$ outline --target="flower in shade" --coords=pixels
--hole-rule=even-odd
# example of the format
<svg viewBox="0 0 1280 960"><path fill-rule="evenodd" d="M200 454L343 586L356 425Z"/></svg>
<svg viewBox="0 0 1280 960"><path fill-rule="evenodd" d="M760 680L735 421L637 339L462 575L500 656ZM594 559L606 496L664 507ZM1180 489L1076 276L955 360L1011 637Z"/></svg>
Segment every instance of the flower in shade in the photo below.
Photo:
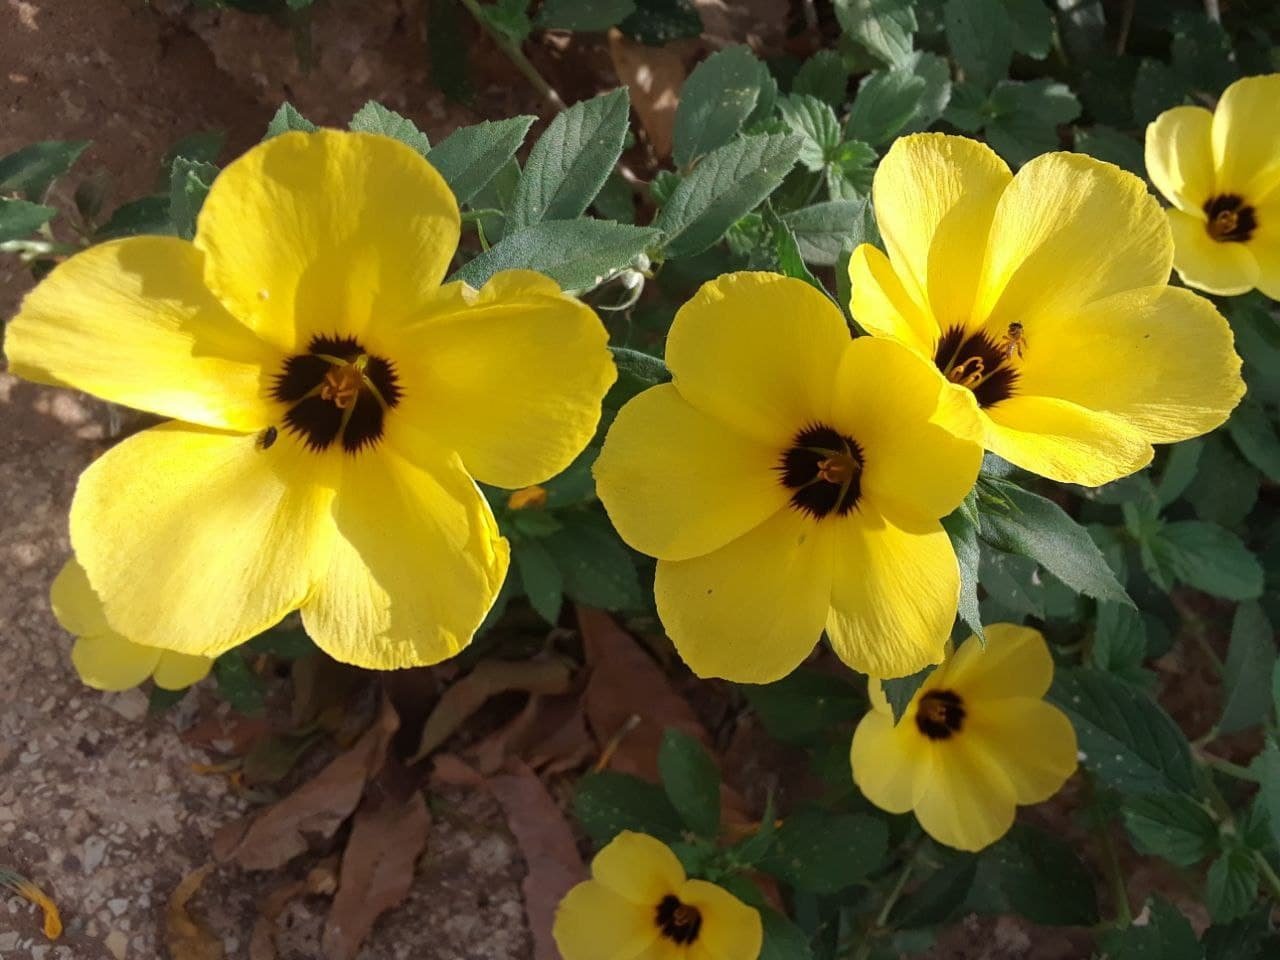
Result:
<svg viewBox="0 0 1280 960"><path fill-rule="evenodd" d="M649 835L623 831L597 854L591 865L592 878L573 887L558 906L552 934L564 960L756 960L762 947L762 923L759 913L716 884L688 878L675 854L665 845Z"/></svg>
<svg viewBox="0 0 1280 960"><path fill-rule="evenodd" d="M112 629L103 615L102 606L79 563L73 558L67 562L53 582L50 592L51 607L58 622L76 638L71 651L71 660L82 682L98 690L118 691L137 686L150 677L158 687L170 690L184 689L202 680L211 670L214 659L133 643Z"/></svg>
<svg viewBox="0 0 1280 960"><path fill-rule="evenodd" d="M802 281L764 273L736 273L709 282L677 313L667 341L666 360L674 382L653 387L627 402L612 425L595 468L599 496L625 542L658 559L655 586L658 613L681 656L698 675L766 683L786 675L809 654L825 628L836 653L855 669L885 678L906 675L940 659L955 616L959 585L957 560L938 519L957 507L973 484L982 458L978 444L956 435L978 429L969 403L954 397L930 367L897 343L871 337L851 338L841 313L824 295Z"/></svg>
<svg viewBox="0 0 1280 960"><path fill-rule="evenodd" d="M61 264L34 289L8 327L5 347L13 373L173 418L127 439L91 465L80 478L69 519L74 552L113 632L142 644L210 658L234 647L297 610L315 643L338 660L383 669L438 662L465 647L497 595L508 567L508 547L475 480L515 489L545 480L569 464L596 430L602 396L615 377L604 329L593 312L537 273L499 272L479 292L461 283L442 284L460 235L458 205L442 178L417 151L381 135L321 131L280 135L252 149L219 174L200 212L195 240L141 236L97 245Z"/></svg>
<svg viewBox="0 0 1280 960"><path fill-rule="evenodd" d="M973 636L927 678L895 723L879 681L869 681L873 709L860 721L852 740L851 759L854 780L870 802L891 813L914 812L924 830L939 843L974 852L998 840L1012 826L1017 806L1042 802L1058 791L1078 766L1075 730L1064 713L1042 700L1053 678L1053 661L1043 637L1034 629L1010 624L986 626L986 648Z"/></svg>
<svg viewBox="0 0 1280 960"><path fill-rule="evenodd" d="M1185 284L1219 295L1242 294L1256 287L1272 299L1280 299L1280 111L1280 73L1240 79L1227 88L1213 112L1198 106L1180 106L1163 112L1147 127L1145 154L1147 172L1153 184L1174 207L1166 211L1174 240L1174 267Z"/></svg>
<svg viewBox="0 0 1280 960"><path fill-rule="evenodd" d="M967 396L978 411L985 447L1022 468L1059 481L1096 486L1129 474L1151 462L1154 443L1171 443L1208 432L1223 422L1245 391L1230 328L1211 303L1189 291L1167 286L1174 250L1167 219L1140 179L1113 166L1079 154L1051 153L1030 161L1014 176L997 154L974 140L941 134L919 134L898 139L876 171L873 188L876 217L887 253L865 243L851 256L852 313L867 332L899 341L932 363L953 392Z"/></svg>

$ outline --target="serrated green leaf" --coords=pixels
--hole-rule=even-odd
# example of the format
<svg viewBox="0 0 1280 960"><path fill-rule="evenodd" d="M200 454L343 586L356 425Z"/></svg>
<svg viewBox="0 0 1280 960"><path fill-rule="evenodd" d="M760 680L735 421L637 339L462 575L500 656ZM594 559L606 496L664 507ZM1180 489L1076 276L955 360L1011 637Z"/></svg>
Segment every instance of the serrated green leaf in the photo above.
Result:
<svg viewBox="0 0 1280 960"><path fill-rule="evenodd" d="M846 141L838 146L830 156L825 172L832 201L860 201L868 197L871 189L877 155L872 147L859 141Z"/></svg>
<svg viewBox="0 0 1280 960"><path fill-rule="evenodd" d="M977 514L972 493L963 505L942 520L942 524L949 536L959 565L961 582L960 587L958 615L979 639L985 639L977 591L979 582L980 550L978 539L978 528L973 519Z"/></svg>
<svg viewBox="0 0 1280 960"><path fill-rule="evenodd" d="M895 724L902 720L904 712L917 692L936 667L928 666L907 677L880 680L882 689L889 704ZM868 682L877 682L873 678Z"/></svg>
<svg viewBox="0 0 1280 960"><path fill-rule="evenodd" d="M993 115L985 127L986 136L993 147L1012 164L1019 165L1042 153L1057 149L1059 145L1058 126L1074 120L1080 113L1080 103L1068 87L1046 77L1028 82L1000 81L992 92L987 106Z"/></svg>
<svg viewBox="0 0 1280 960"><path fill-rule="evenodd" d="M89 145L91 141L44 141L29 145L0 158L0 193L19 193L27 200L37 204L42 201L54 181L68 172Z"/></svg>
<svg viewBox="0 0 1280 960"><path fill-rule="evenodd" d="M1122 930L1107 932L1102 942L1109 960L1203 960L1204 951L1196 937L1195 930L1179 910L1163 898L1154 897L1149 904L1147 922L1141 926L1130 926Z"/></svg>
<svg viewBox="0 0 1280 960"><path fill-rule="evenodd" d="M926 927L947 922L959 910L974 882L978 865L977 858L970 856L957 856L948 860L896 906L889 919L892 926L906 929Z"/></svg>
<svg viewBox="0 0 1280 960"><path fill-rule="evenodd" d="M472 10L484 19L489 26L513 45L520 45L527 39L532 30L532 22L528 14L529 0L492 0L488 3L475 4Z"/></svg>
<svg viewBox="0 0 1280 960"><path fill-rule="evenodd" d="M744 44L719 50L697 66L682 86L673 129L674 146L673 159L680 168L687 167L702 156L727 143L742 129L755 109L763 88L770 80L767 68Z"/></svg>
<svg viewBox="0 0 1280 960"><path fill-rule="evenodd" d="M784 276L801 280L827 296L832 297L820 281L816 278L806 265L794 233L786 223L775 214L767 203L763 209L763 222L771 237L774 256L777 264L777 271Z"/></svg>
<svg viewBox="0 0 1280 960"><path fill-rule="evenodd" d="M262 679L251 668L242 650L234 649L216 658L213 669L219 695L237 712L247 715L256 715L262 712L265 700L265 686Z"/></svg>
<svg viewBox="0 0 1280 960"><path fill-rule="evenodd" d="M1132 88L1132 107L1134 118L1140 124L1146 124L1153 120L1163 111L1182 104L1189 98L1191 91L1189 83L1167 65L1157 60L1145 58L1140 63Z"/></svg>
<svg viewBox="0 0 1280 960"><path fill-rule="evenodd" d="M1149 676L1141 668L1147 652L1146 625L1142 613L1131 606L1110 602L1099 602L1097 610L1097 619L1089 659L1092 666L1138 685L1145 685Z"/></svg>
<svg viewBox="0 0 1280 960"><path fill-rule="evenodd" d="M1228 923L1243 917L1249 910L1257 897L1259 880L1258 869L1249 851L1242 848L1235 848L1222 852L1209 867L1206 885L1206 904L1215 923Z"/></svg>
<svg viewBox="0 0 1280 960"><path fill-rule="evenodd" d="M877 145L887 143L907 127L916 114L926 90L925 79L906 69L877 71L867 75L860 83L845 129L846 137Z"/></svg>
<svg viewBox="0 0 1280 960"><path fill-rule="evenodd" d="M1172 504L1184 493L1194 479L1198 469L1200 456L1204 446L1203 438L1197 438L1174 445L1169 449L1156 491L1157 500L1162 507Z"/></svg>
<svg viewBox="0 0 1280 960"><path fill-rule="evenodd" d="M680 818L661 787L636 777L610 771L588 773L579 781L572 803L574 813L588 835L598 847L606 844L624 830L646 833L668 843L680 837L682 829Z"/></svg>
<svg viewBox="0 0 1280 960"><path fill-rule="evenodd" d="M534 24L536 28L587 32L598 32L608 30L636 12L636 0L545 0L534 19Z"/></svg>
<svg viewBox="0 0 1280 960"><path fill-rule="evenodd" d="M719 834L720 820L720 775L714 761L704 746L690 735L673 727L665 731L659 750L658 763L664 789L673 807L680 815L684 823L696 834L712 840Z"/></svg>
<svg viewBox="0 0 1280 960"><path fill-rule="evenodd" d="M56 208L16 199L0 198L0 242L25 239L31 236L38 229L57 215Z"/></svg>
<svg viewBox="0 0 1280 960"><path fill-rule="evenodd" d="M225 131L215 129L195 132L184 136L167 150L160 167L164 170L171 170L174 161L180 157L193 161L214 164L220 154L226 139Z"/></svg>
<svg viewBox="0 0 1280 960"><path fill-rule="evenodd" d="M819 50L801 65L792 83L791 93L817 97L839 111L844 102L849 79L849 72L840 55L833 50Z"/></svg>
<svg viewBox="0 0 1280 960"><path fill-rule="evenodd" d="M988 90L1007 75L1014 50L1014 26L1001 0L947 0L944 10L944 18L947 41L953 56L965 74L966 80Z"/></svg>
<svg viewBox="0 0 1280 960"><path fill-rule="evenodd" d="M1139 176L1145 176L1145 163L1143 145L1137 139L1111 127L1102 125L1082 127L1077 130L1075 138L1075 149L1101 160L1115 164Z"/></svg>
<svg viewBox="0 0 1280 960"><path fill-rule="evenodd" d="M795 235L801 255L808 263L819 266L834 266L845 249L852 250L862 243L871 241L874 226L869 200L865 197L857 200L834 200L808 206L783 215L782 219Z"/></svg>
<svg viewBox="0 0 1280 960"><path fill-rule="evenodd" d="M485 121L479 124L459 128L431 149L426 157L446 180L460 204L469 203L506 165L516 154L535 118L526 114L499 121Z"/></svg>
<svg viewBox="0 0 1280 960"><path fill-rule="evenodd" d="M1240 604L1236 611L1232 625L1228 652L1223 671L1223 686L1224 702L1222 715L1218 723L1218 732L1225 734L1248 728L1263 722L1270 712L1272 702L1271 679L1277 663L1277 653L1272 626L1261 606L1255 602Z"/></svg>
<svg viewBox="0 0 1280 960"><path fill-rule="evenodd" d="M632 610L644 608L646 601L631 554L607 524L589 515L575 518L577 522L551 534L544 542L555 557L564 577L564 591L571 598L581 603L609 610Z"/></svg>
<svg viewBox="0 0 1280 960"><path fill-rule="evenodd" d="M1247 398L1236 408L1227 424L1229 435L1245 458L1273 482L1280 482L1280 438L1277 434L1276 422L1270 411L1260 403Z"/></svg>
<svg viewBox="0 0 1280 960"><path fill-rule="evenodd" d="M942 57L926 51L917 51L905 60L899 69L907 70L924 81L924 87L913 116L902 130L903 134L926 130L943 115L952 97L951 65Z"/></svg>
<svg viewBox="0 0 1280 960"><path fill-rule="evenodd" d="M1143 557L1148 573L1159 583L1175 580L1210 594L1232 600L1249 600L1261 596L1264 583L1264 573L1257 558L1234 533L1216 525L1197 521L1179 521L1162 525L1154 536L1144 544Z"/></svg>
<svg viewBox="0 0 1280 960"><path fill-rule="evenodd" d="M838 119L829 105L815 97L794 94L780 100L778 104L780 114L789 131L801 138L801 147L798 158L802 166L812 171L822 171L831 159L842 138Z"/></svg>
<svg viewBox="0 0 1280 960"><path fill-rule="evenodd" d="M1214 853L1218 843L1218 826L1207 811L1188 794L1167 792L1166 793L1125 796L1122 812L1124 822L1136 849L1143 854L1160 857L1178 866L1193 866Z"/></svg>
<svg viewBox="0 0 1280 960"><path fill-rule="evenodd" d="M834 0L835 12L843 31L888 65L893 66L901 64L911 55L913 48L913 36L918 26L915 11L915 0Z"/></svg>
<svg viewBox="0 0 1280 960"><path fill-rule="evenodd" d="M765 730L775 739L792 744L811 744L833 730L850 729L867 710L867 700L859 691L841 678L801 667L781 680L762 685L752 684L737 687L752 706Z"/></svg>
<svg viewBox="0 0 1280 960"><path fill-rule="evenodd" d="M1259 803L1266 812L1268 824L1274 844L1280 849L1280 748L1274 738L1269 737L1264 747L1252 764L1251 768L1257 775L1260 786L1259 793ZM1275 673L1277 689L1276 709L1280 716L1280 664L1277 664Z"/></svg>
<svg viewBox="0 0 1280 960"><path fill-rule="evenodd" d="M538 540L523 540L513 546L512 553L524 592L534 610L547 622L554 625L558 620L563 601L564 578L553 555Z"/></svg>
<svg viewBox="0 0 1280 960"><path fill-rule="evenodd" d="M292 131L315 132L318 127L302 116L290 103L286 102L279 107L269 124L263 139L270 139L281 134Z"/></svg>
<svg viewBox="0 0 1280 960"><path fill-rule="evenodd" d="M428 139L411 120L375 101L370 100L353 116L348 127L354 132L370 133L386 136L406 144L425 157L430 150L430 144Z"/></svg>
<svg viewBox="0 0 1280 960"><path fill-rule="evenodd" d="M1045 59L1052 47L1054 25L1052 13L1044 0L1005 0L1005 9L1012 26L1012 42L1015 50L1037 59Z"/></svg>
<svg viewBox="0 0 1280 960"><path fill-rule="evenodd" d="M756 960L814 960L808 937L798 926L785 916L766 906L758 908L761 915L763 939L761 950Z"/></svg>
<svg viewBox="0 0 1280 960"><path fill-rule="evenodd" d="M195 237L197 217L219 171L217 167L209 163L195 161L179 156L173 162L170 181L169 216L178 236L190 240Z"/></svg>
<svg viewBox="0 0 1280 960"><path fill-rule="evenodd" d="M507 230L512 231L544 221L571 220L580 216L592 202L619 158L628 126L630 103L628 89L623 87L572 106L558 114L532 148L507 214Z"/></svg>
<svg viewBox="0 0 1280 960"><path fill-rule="evenodd" d="M144 197L125 204L116 209L108 220L95 234L94 239L98 241L136 235L173 235L175 231L169 215L170 198L167 194Z"/></svg>
<svg viewBox="0 0 1280 960"><path fill-rule="evenodd" d="M763 862L763 868L796 888L822 894L833 894L863 880L885 860L888 847L888 832L883 821L869 816L831 812L809 808L789 816L776 831L773 852Z"/></svg>
<svg viewBox="0 0 1280 960"><path fill-rule="evenodd" d="M1006 912L1018 913L1036 923L1048 925L1090 925L1098 920L1094 879L1074 849L1067 841L1027 825L1017 823L999 842L980 852L976 887L994 888L1001 896Z"/></svg>
<svg viewBox="0 0 1280 960"><path fill-rule="evenodd" d="M1214 434L1205 438L1198 473L1185 493L1185 499L1192 505L1198 519L1230 528L1238 526L1252 510L1258 499L1260 484L1260 475L1238 455L1233 446L1222 435Z"/></svg>

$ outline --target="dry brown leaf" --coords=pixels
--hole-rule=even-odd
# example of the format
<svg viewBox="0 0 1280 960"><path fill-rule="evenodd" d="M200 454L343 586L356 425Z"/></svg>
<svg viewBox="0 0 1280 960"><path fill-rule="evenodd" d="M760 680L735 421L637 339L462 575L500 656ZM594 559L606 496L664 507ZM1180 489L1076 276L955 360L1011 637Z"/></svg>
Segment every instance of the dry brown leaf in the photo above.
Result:
<svg viewBox="0 0 1280 960"><path fill-rule="evenodd" d="M234 859L247 870L276 869L308 848L307 836L330 837L356 808L364 791L366 782L382 768L391 739L399 725L398 717L388 701L384 699L377 719L351 749L335 758L311 780L272 806L218 832L214 840L214 854L220 860Z"/></svg>
<svg viewBox="0 0 1280 960"><path fill-rule="evenodd" d="M221 939L212 934L204 925L191 917L186 905L197 892L213 868L211 863L185 876L179 883L170 897L166 911L165 932L166 942L171 960L223 960L224 952Z"/></svg>
<svg viewBox="0 0 1280 960"><path fill-rule="evenodd" d="M326 922L322 944L327 960L352 960L380 915L402 902L412 886L415 863L426 845L431 819L421 792L414 788L407 796L397 797L384 792L375 799L367 798L355 817L351 833L342 861L338 888Z"/></svg>
<svg viewBox="0 0 1280 960"><path fill-rule="evenodd" d="M513 691L534 694L562 694L570 688L572 681L572 667L567 661L556 658L542 658L526 661L489 660L480 662L471 672L456 682L445 691L424 724L418 749L409 762L416 762L440 747L451 736L490 698L499 694Z"/></svg>
<svg viewBox="0 0 1280 960"><path fill-rule="evenodd" d="M608 35L610 56L619 81L629 88L631 101L645 131L657 160L665 159L671 154L675 116L680 90L686 77L686 57L691 48L686 44L670 44L659 47L649 46L629 39L615 28Z"/></svg>
<svg viewBox="0 0 1280 960"><path fill-rule="evenodd" d="M658 779L657 754L665 730L672 726L706 743L710 740L689 704L675 691L661 667L605 612L580 605L577 609L587 659L591 672L583 696L587 720L594 736L602 749L614 747L608 763L609 768L654 780Z"/></svg>
<svg viewBox="0 0 1280 960"><path fill-rule="evenodd" d="M703 23L703 40L711 47L717 49L737 43L747 43L759 52L778 52L785 42L790 9L789 0L692 0Z"/></svg>
<svg viewBox="0 0 1280 960"><path fill-rule="evenodd" d="M534 770L544 775L551 775L575 768L586 762L594 753L595 745L587 729L580 694L558 696L532 696L523 710L504 726L469 748L466 753L481 773L487 776L497 772L504 764L508 756L520 757Z"/></svg>
<svg viewBox="0 0 1280 960"><path fill-rule="evenodd" d="M336 888L336 878L337 858L329 857L310 870L306 878L286 884L273 890L263 902L252 932L249 947L249 960L278 960L278 952L275 940L277 919L291 901L303 895L331 895Z"/></svg>

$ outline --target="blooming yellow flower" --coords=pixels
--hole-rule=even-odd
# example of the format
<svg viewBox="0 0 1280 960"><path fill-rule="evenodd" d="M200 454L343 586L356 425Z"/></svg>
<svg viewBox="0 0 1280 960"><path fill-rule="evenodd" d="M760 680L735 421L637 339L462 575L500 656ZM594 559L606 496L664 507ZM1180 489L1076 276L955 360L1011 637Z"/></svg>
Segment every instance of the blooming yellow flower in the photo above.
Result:
<svg viewBox="0 0 1280 960"><path fill-rule="evenodd" d="M577 884L559 904L552 933L564 960L756 960L762 947L762 925L759 913L717 885L704 881L687 879L683 867L669 848L649 835L623 831L597 854L591 865L593 879Z"/></svg>
<svg viewBox="0 0 1280 960"><path fill-rule="evenodd" d="M478 292L459 282L441 287L461 232L458 205L440 175L413 149L376 135L324 131L284 134L254 148L219 174L200 214L195 241L142 236L95 246L60 265L29 295L6 333L12 372L174 418L118 444L82 474L71 510L71 543L113 631L141 644L214 657L272 626L297 607L314 642L340 661L384 669L438 662L464 647L494 600L508 568L508 546L474 480L517 489L544 480L566 467L594 434L603 395L615 376L599 318L543 276L519 270L498 274Z"/></svg>
<svg viewBox="0 0 1280 960"><path fill-rule="evenodd" d="M1212 113L1203 107L1181 106L1165 111L1146 129L1146 169L1154 185L1174 207L1167 212L1175 246L1174 267L1185 284L1214 294L1235 295L1257 288L1273 299L1280 299L1280 112L1280 73L1241 79L1228 87Z"/></svg>
<svg viewBox="0 0 1280 960"><path fill-rule="evenodd" d="M1043 637L1035 629L1009 624L986 626L986 648L973 636L925 680L896 725L879 681L868 681L873 708L859 723L852 742L851 759L854 781L873 804L894 814L913 810L923 829L935 840L961 850L976 851L998 840L1012 826L1017 806L1042 802L1057 792L1078 766L1075 731L1065 714L1042 699L1053 679L1053 661Z"/></svg>
<svg viewBox="0 0 1280 960"><path fill-rule="evenodd" d="M202 680L211 670L214 659L133 643L112 629L105 619L101 605L79 563L73 558L67 562L53 582L50 593L52 611L61 625L76 637L71 653L72 662L82 682L98 690L117 691L134 687L151 677L160 688L172 690L184 689Z"/></svg>
<svg viewBox="0 0 1280 960"><path fill-rule="evenodd" d="M967 395L978 409L986 448L1029 471L1063 482L1100 485L1139 470L1153 459L1152 444L1174 442L1207 432L1222 423L1245 391L1229 325L1209 302L1187 290L1167 286L1174 248L1165 214L1137 177L1087 156L1055 152L1033 159L1014 176L990 148L963 137L921 133L896 140L876 172L873 188L876 216L888 255L868 244L856 248L849 264L853 315L868 332L898 340L934 364L956 393Z"/></svg>
<svg viewBox="0 0 1280 960"><path fill-rule="evenodd" d="M658 612L679 653L697 675L766 683L786 675L808 655L825 627L835 652L855 669L885 678L906 675L940 659L956 613L959 583L956 557L938 520L957 506L974 483L982 455L977 443L955 436L978 429L969 402L955 398L931 368L897 343L869 337L852 339L840 311L818 291L801 281L765 273L735 273L710 281L677 313L666 344L666 360L675 380L644 391L625 405L612 425L595 468L598 493L623 540L658 559L655 586Z"/></svg>

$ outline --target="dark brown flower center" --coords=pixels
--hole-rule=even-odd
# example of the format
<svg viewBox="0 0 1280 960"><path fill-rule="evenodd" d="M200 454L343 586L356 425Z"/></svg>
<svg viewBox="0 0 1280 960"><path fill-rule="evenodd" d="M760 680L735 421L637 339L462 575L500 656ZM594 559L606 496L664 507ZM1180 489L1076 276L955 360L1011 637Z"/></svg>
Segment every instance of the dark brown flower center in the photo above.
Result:
<svg viewBox="0 0 1280 960"><path fill-rule="evenodd" d="M403 394L391 361L368 353L354 338L315 336L310 341L307 352L289 357L273 383L272 397L289 406L283 418L284 426L302 439L312 451L321 452L339 441L345 452L354 454L382 438L386 413L398 405Z"/></svg>
<svg viewBox="0 0 1280 960"><path fill-rule="evenodd" d="M1256 212L1253 207L1246 204L1243 198L1234 194L1222 194L1213 197L1205 203L1203 209L1208 219L1206 229L1211 238L1219 242L1248 242L1257 226Z"/></svg>
<svg viewBox="0 0 1280 960"><path fill-rule="evenodd" d="M1029 344L1021 322L1009 323L1004 335L997 339L984 330L968 333L960 326L952 326L942 335L935 352L935 364L947 379L972 391L981 407L990 407L1012 396L1019 378L1016 362L1022 359Z"/></svg>
<svg viewBox="0 0 1280 960"><path fill-rule="evenodd" d="M791 492L791 505L819 520L833 512L843 516L855 508L861 493L860 481L863 465L862 453L857 443L828 426L815 424L800 431L782 455L777 468L782 485Z"/></svg>
<svg viewBox="0 0 1280 960"><path fill-rule="evenodd" d="M656 915L656 924L664 937L680 945L688 945L696 940L701 930L702 918L700 911L696 907L684 903L673 895L666 895L657 906Z"/></svg>
<svg viewBox="0 0 1280 960"><path fill-rule="evenodd" d="M966 715L965 707L960 696L952 691L946 690L931 690L921 697L916 709L915 720L917 727L922 734L932 740L941 740L948 739L962 728Z"/></svg>

